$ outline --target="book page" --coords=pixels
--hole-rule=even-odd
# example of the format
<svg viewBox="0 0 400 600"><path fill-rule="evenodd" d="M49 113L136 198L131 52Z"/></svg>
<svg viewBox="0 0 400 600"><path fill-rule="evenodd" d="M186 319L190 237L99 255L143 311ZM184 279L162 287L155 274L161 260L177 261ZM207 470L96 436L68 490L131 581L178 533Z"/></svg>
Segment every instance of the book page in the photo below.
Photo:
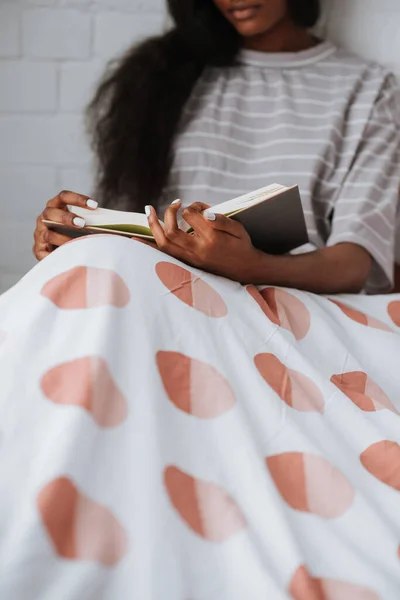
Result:
<svg viewBox="0 0 400 600"><path fill-rule="evenodd" d="M279 184L272 184L228 201L213 206L209 209L216 214L221 214L227 216L231 216L236 213L266 200L271 197L288 189L284 186ZM191 228L182 218L179 222L179 228L185 232L190 232Z"/></svg>
<svg viewBox="0 0 400 600"><path fill-rule="evenodd" d="M139 213L99 208L94 210L73 206L68 206L68 210L85 220L86 226L91 227L100 227L116 230L136 232L145 235L151 235L148 223L148 219L144 213ZM213 212L229 216L235 213L267 199L272 196L286 189L284 185L272 184L238 197L216 205L212 207ZM181 219L179 226L183 231L188 231L189 226ZM162 220L160 223L163 226Z"/></svg>
<svg viewBox="0 0 400 600"><path fill-rule="evenodd" d="M260 201L264 200L278 192L287 188L279 184L273 184L249 193L225 202L212 206L212 211L217 214L221 214L228 215L255 204Z"/></svg>
<svg viewBox="0 0 400 600"><path fill-rule="evenodd" d="M92 210L74 206L68 206L69 211L84 219L87 226L107 226L130 225L148 229L149 228L147 216L143 213L140 213L121 211L99 208Z"/></svg>

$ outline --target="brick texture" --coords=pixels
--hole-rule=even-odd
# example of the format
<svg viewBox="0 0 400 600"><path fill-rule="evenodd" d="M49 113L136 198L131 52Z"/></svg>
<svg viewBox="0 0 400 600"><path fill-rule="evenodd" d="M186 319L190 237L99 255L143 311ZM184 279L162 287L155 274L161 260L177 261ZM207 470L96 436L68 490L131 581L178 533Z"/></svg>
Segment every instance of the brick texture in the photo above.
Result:
<svg viewBox="0 0 400 600"><path fill-rule="evenodd" d="M55 64L49 63L37 63L26 60L11 60L0 62L0 112L17 113L24 113L28 112L37 113L44 113L55 112L57 108L57 68Z"/></svg>
<svg viewBox="0 0 400 600"><path fill-rule="evenodd" d="M19 6L15 6L15 2L11 2L0 3L0 56L5 58L10 57L18 57L21 52L20 19L20 13Z"/></svg>
<svg viewBox="0 0 400 600"><path fill-rule="evenodd" d="M38 8L24 11L22 15L22 41L24 54L28 57L51 59L77 59L86 60L90 57L91 35L91 16L76 10L68 10L53 8Z"/></svg>

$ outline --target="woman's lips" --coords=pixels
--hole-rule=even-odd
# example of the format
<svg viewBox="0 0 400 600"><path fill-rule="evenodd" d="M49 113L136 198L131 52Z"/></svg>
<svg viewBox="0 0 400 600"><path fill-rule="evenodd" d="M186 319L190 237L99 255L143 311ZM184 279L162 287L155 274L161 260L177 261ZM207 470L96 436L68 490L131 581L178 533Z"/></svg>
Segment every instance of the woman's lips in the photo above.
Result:
<svg viewBox="0 0 400 600"><path fill-rule="evenodd" d="M238 21L243 21L251 19L255 17L259 9L259 5L255 5L249 6L238 7L230 10L231 13L234 19Z"/></svg>

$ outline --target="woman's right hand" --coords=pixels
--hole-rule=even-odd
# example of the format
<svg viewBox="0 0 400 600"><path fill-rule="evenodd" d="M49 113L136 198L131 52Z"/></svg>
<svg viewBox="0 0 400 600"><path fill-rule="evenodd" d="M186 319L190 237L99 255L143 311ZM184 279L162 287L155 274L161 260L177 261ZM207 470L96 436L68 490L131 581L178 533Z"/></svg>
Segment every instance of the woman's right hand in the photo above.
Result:
<svg viewBox="0 0 400 600"><path fill-rule="evenodd" d="M83 219L68 211L68 205L91 209L96 209L99 204L87 196L68 191L62 191L52 199L48 201L45 209L37 219L34 235L34 241L33 252L35 256L39 261L45 258L58 247L72 240L72 238L50 230L43 222L43 219L54 221L78 229L84 227L85 223Z"/></svg>

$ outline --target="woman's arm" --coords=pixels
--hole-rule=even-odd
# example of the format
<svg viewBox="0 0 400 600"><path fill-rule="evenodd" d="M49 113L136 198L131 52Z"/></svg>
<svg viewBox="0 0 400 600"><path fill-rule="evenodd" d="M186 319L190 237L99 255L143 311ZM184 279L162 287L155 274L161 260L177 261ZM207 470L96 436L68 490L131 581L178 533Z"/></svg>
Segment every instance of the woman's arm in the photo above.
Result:
<svg viewBox="0 0 400 600"><path fill-rule="evenodd" d="M334 246L322 248L312 252L296 255L273 256L260 252L257 259L252 265L251 282L260 285L268 283L279 286L296 288L319 294L358 293L362 290L367 280L372 264L372 258L365 249L353 243L342 243Z"/></svg>
<svg viewBox="0 0 400 600"><path fill-rule="evenodd" d="M320 294L357 293L362 289L371 269L372 259L366 250L354 243L344 243L305 254L299 255L272 256L255 249L247 233L241 224L221 215L215 215L209 209L203 214L208 205L197 203L183 211L184 218L194 230L194 235L188 235L178 228L176 215L180 204L175 202L166 211L164 221L165 229L161 227L154 209L148 206L149 223L159 248L168 254L177 258L188 264L231 279L243 284L274 285L297 288Z"/></svg>
<svg viewBox="0 0 400 600"><path fill-rule="evenodd" d="M358 143L353 145L354 151L342 162L338 155L338 168L345 167L347 171L342 184L337 190L331 201L331 224L328 238L325 243L328 247L346 243L358 245L366 249L373 259L372 268L364 287L370 293L384 293L390 291L393 283L394 252L396 231L396 216L399 199L400 179L400 90L392 76L380 71L381 85L368 119L365 123ZM356 98L354 108L360 107L360 100ZM346 126L352 129L353 125L350 119ZM355 114L350 110L348 115Z"/></svg>

